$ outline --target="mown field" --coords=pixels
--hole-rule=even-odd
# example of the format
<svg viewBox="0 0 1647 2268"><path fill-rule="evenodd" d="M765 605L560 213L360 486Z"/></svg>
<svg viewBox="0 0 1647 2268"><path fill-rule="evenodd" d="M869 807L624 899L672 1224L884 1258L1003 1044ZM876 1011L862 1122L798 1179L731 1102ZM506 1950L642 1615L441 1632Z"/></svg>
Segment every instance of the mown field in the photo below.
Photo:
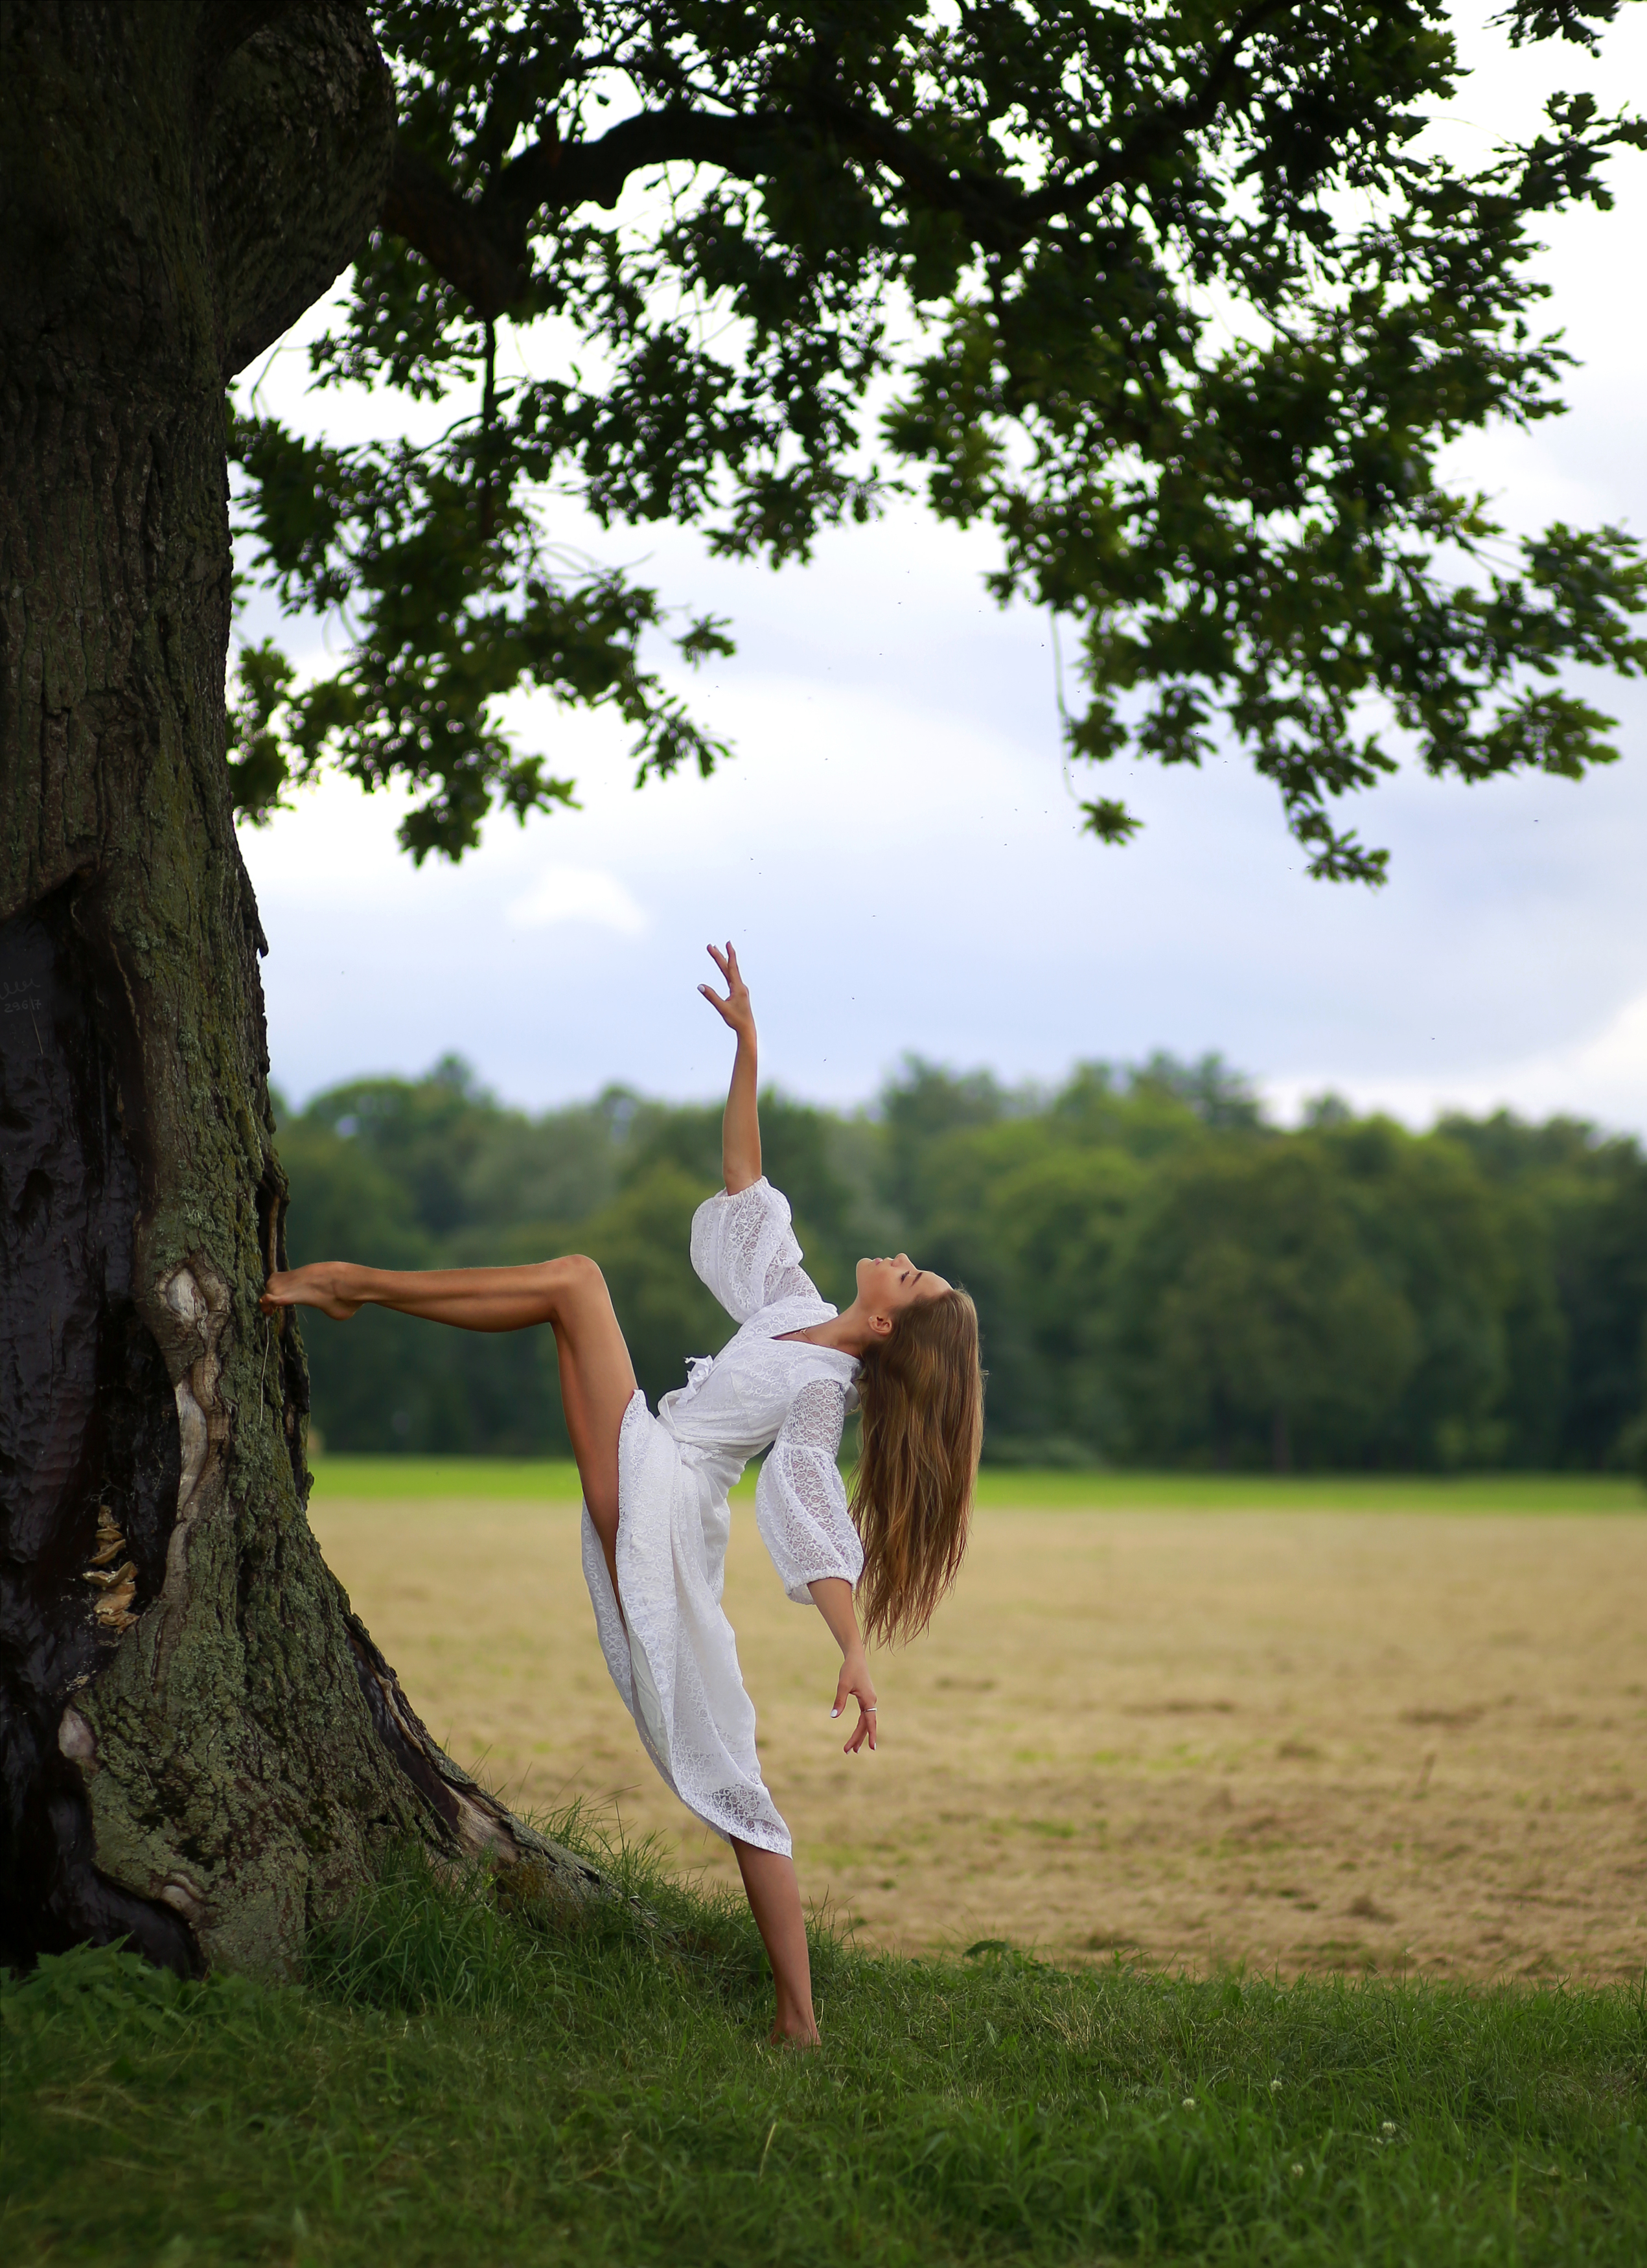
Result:
<svg viewBox="0 0 1647 2268"><path fill-rule="evenodd" d="M818 1618L786 1602L740 1502L726 1585L771 1786L794 1830L804 1888L816 1909L875 1948L930 1952L998 1936L1067 1963L1110 1955L1205 1974L1234 1961L1261 1971L1630 1980L1647 1962L1647 1498L1634 1481L1529 1476L1424 1481L992 1474L963 1576L925 1641L879 1660L880 1752L849 1761L829 1721L833 1648ZM598 1652L578 1561L572 1469L335 1460L320 1468L312 1513L328 1555L430 1723L457 1756L528 1809L579 1801L612 1832L658 1839L665 1860L713 1885L733 1880L725 1847L694 1826L646 1767Z"/></svg>

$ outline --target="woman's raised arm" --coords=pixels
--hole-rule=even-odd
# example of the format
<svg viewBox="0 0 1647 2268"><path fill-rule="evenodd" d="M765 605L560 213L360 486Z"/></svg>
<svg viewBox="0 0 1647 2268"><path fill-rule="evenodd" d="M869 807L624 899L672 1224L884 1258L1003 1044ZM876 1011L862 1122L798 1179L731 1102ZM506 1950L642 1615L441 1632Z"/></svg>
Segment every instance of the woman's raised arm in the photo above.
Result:
<svg viewBox="0 0 1647 2268"><path fill-rule="evenodd" d="M741 977L734 948L729 940L724 953L711 945L707 948L729 987L724 1000L707 983L698 988L736 1036L737 1047L723 1122L723 1164L726 1193L734 1196L760 1179L762 1170L757 1097L757 1036L748 989Z"/></svg>

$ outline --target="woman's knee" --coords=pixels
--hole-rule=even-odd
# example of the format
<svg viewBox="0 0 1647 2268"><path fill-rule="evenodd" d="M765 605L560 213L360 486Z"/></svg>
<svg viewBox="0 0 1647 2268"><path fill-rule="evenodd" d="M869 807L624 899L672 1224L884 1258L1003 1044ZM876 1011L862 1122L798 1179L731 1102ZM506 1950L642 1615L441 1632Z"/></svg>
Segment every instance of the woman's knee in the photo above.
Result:
<svg viewBox="0 0 1647 2268"><path fill-rule="evenodd" d="M610 1300L604 1276L597 1263L585 1255L570 1255L540 1263L537 1273L552 1312L569 1317L595 1303L609 1307Z"/></svg>

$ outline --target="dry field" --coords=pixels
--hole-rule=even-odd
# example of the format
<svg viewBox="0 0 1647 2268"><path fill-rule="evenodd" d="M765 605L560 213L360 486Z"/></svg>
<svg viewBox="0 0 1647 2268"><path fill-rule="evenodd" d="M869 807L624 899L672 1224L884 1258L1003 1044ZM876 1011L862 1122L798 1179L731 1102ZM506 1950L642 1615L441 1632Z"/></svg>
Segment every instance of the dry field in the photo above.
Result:
<svg viewBox="0 0 1647 2268"><path fill-rule="evenodd" d="M822 1622L786 1602L740 1504L726 1585L770 1785L794 1831L804 1891L870 1941L911 1950L1004 1937L1067 1961L1122 1953L1152 1964L1459 1976L1625 1979L1647 1967L1647 1521L1627 1513L1135 1509L982 1512L963 1578L926 1641L877 1661L883 1734L879 1755L847 1760L828 1715L835 1665ZM577 1796L632 1837L657 1834L680 1864L732 1880L730 1852L687 1818L650 1772L599 1657L577 1553L577 1506L563 1502L350 1499L323 1484L312 1512L326 1552L437 1735L520 1807L547 1810Z"/></svg>

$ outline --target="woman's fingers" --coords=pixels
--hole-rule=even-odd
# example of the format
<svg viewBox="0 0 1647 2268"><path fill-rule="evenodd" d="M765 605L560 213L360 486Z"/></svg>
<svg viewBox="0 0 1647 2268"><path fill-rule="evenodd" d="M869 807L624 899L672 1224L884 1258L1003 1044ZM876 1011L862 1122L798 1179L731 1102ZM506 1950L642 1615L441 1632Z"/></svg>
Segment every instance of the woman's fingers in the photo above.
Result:
<svg viewBox="0 0 1647 2268"><path fill-rule="evenodd" d="M711 944L706 948L728 985L730 996L735 998L739 993L747 991L739 970L735 947L729 939L724 950Z"/></svg>
<svg viewBox="0 0 1647 2268"><path fill-rule="evenodd" d="M856 1754L866 1741L872 1752L877 1743L877 1719L873 1690L865 1678L854 1680L851 1663L843 1661L831 1715L839 1719L850 1700L857 1701L859 1712L857 1720L843 1746L843 1754Z"/></svg>
<svg viewBox="0 0 1647 2268"><path fill-rule="evenodd" d="M732 1020L732 1012L741 995L746 998L746 990L739 976L735 954L729 940L724 953L711 944L706 948L728 985L727 996L724 999L707 984L698 987L704 998L709 999L729 1025Z"/></svg>

